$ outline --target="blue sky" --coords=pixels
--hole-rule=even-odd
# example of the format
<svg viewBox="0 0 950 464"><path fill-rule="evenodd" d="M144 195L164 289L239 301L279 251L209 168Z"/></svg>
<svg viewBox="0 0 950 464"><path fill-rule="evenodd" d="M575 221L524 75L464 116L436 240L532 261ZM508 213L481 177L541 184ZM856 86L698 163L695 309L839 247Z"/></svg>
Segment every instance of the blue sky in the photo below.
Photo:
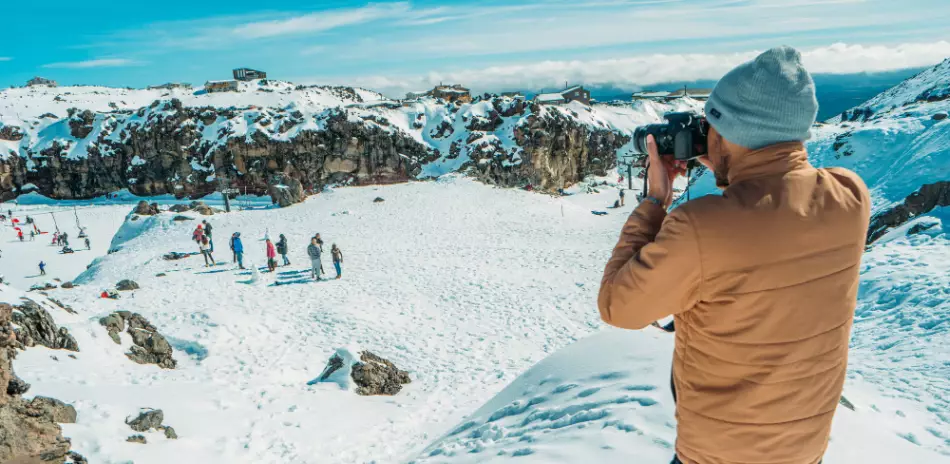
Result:
<svg viewBox="0 0 950 464"><path fill-rule="evenodd" d="M875 71L933 64L950 55L950 2L943 0L667 0L406 1L402 2L247 0L219 2L168 0L157 2L85 2L48 0L6 2L3 40L0 44L0 86L19 85L36 74L68 84L94 84L135 87L172 81L200 84L207 80L228 78L233 67L244 66L267 70L270 77L298 82L362 85L395 94L441 81L462 81L478 90L530 89L568 81L630 88L664 81L717 78L730 67L773 45L788 44L802 49L813 72Z"/></svg>

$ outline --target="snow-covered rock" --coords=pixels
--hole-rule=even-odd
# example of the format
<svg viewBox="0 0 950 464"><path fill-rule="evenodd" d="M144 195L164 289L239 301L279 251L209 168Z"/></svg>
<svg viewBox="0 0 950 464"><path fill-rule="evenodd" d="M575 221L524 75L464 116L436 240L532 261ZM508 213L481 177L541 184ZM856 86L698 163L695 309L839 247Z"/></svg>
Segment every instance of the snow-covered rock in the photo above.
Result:
<svg viewBox="0 0 950 464"><path fill-rule="evenodd" d="M465 170L487 182L509 186L531 185L550 190L568 186L592 174L603 176L618 163L616 158L630 153L630 136L635 125L658 121L663 112L699 106L689 98L670 105L649 102L586 106L576 103L560 106L528 105L521 100L495 96L460 105L430 98L395 102L363 89L295 86L278 81L241 83L238 92L210 93L183 88L139 90L97 87L15 88L0 90L0 139L1 197L7 200L33 184L40 193L56 198L88 198L127 188L137 195L203 196L227 186L260 195L267 193L274 173L298 180L307 190L320 191L325 185L399 182Z"/></svg>

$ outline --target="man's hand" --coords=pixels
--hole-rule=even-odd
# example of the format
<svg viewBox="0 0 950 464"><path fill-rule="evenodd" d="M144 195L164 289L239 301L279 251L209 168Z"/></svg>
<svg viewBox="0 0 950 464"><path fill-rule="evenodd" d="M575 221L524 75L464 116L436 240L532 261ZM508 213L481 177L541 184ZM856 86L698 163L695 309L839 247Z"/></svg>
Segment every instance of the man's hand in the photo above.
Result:
<svg viewBox="0 0 950 464"><path fill-rule="evenodd" d="M684 175L686 172L686 162L673 160L672 156L667 156L665 159L659 154L653 134L647 137L647 149L649 157L648 167L647 165L649 181L647 186L647 195L660 200L664 208L668 208L672 204L673 194L672 182L679 175Z"/></svg>

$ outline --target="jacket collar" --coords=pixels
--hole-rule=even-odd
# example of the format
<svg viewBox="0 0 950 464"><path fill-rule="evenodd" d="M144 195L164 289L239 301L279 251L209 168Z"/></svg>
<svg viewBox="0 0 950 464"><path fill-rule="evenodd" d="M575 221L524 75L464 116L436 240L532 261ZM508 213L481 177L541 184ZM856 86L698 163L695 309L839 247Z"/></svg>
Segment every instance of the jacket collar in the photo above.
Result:
<svg viewBox="0 0 950 464"><path fill-rule="evenodd" d="M807 152L802 142L787 142L769 146L748 153L732 163L728 173L729 184L734 185L746 180L773 175L786 173L808 167Z"/></svg>

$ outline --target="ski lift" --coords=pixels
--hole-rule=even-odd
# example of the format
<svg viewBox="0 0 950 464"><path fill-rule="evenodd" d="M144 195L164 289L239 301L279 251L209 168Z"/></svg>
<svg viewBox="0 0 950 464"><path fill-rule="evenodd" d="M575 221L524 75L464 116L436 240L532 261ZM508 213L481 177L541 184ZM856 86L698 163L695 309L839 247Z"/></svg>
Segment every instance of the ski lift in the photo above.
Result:
<svg viewBox="0 0 950 464"><path fill-rule="evenodd" d="M77 209L74 205L74 212L76 223L77 228L79 231L78 238L86 238L87 236L85 229L81 224L79 220Z"/></svg>

